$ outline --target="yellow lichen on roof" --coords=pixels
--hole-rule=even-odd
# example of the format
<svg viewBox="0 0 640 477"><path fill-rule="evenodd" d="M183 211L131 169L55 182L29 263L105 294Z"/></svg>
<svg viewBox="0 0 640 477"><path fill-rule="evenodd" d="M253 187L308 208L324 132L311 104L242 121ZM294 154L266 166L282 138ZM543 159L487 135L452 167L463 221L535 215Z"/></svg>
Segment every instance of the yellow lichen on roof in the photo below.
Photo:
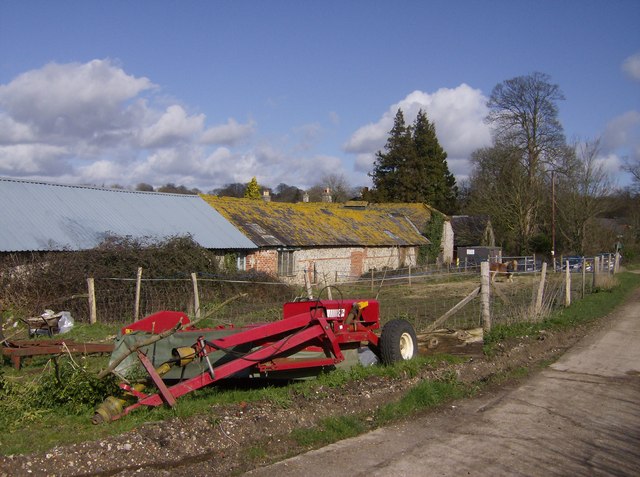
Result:
<svg viewBox="0 0 640 477"><path fill-rule="evenodd" d="M350 208L338 203L283 203L231 198L223 198L207 195L201 195L204 200L242 231L253 241L259 245L306 246L375 246L424 245L426 240L403 214L394 213L387 210L367 208Z"/></svg>

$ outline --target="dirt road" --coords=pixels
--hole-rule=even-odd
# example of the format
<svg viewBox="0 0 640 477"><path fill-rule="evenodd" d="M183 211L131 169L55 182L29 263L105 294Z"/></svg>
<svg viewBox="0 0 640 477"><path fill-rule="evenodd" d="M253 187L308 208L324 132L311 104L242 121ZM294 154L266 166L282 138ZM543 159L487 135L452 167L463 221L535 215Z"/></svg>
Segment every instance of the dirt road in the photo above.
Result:
<svg viewBox="0 0 640 477"><path fill-rule="evenodd" d="M250 477L274 476L397 476L524 475L529 476L640 475L640 292L636 291L633 298L615 312L604 328L582 340L554 364L516 388L504 390L492 396L454 403L445 413L432 414L414 421L381 429L247 473Z"/></svg>

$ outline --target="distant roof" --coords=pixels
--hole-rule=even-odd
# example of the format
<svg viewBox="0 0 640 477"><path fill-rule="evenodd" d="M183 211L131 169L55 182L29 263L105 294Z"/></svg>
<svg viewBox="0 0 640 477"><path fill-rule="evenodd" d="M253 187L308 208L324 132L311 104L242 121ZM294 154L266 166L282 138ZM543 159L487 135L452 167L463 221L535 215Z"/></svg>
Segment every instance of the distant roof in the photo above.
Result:
<svg viewBox="0 0 640 477"><path fill-rule="evenodd" d="M211 249L254 249L255 245L222 216L206 204L199 196L131 191L83 186L73 186L12 179L0 178L0 251L45 251L90 249L98 245L109 236L127 236L135 238L150 238L160 240L175 236L190 235L200 246Z"/></svg>
<svg viewBox="0 0 640 477"><path fill-rule="evenodd" d="M260 246L287 247L342 246L412 246L430 243L411 220L401 213L392 213L386 210L371 209L359 203L354 207L336 203L291 203L265 202L261 200L226 198L204 195L204 200L244 232L255 243Z"/></svg>

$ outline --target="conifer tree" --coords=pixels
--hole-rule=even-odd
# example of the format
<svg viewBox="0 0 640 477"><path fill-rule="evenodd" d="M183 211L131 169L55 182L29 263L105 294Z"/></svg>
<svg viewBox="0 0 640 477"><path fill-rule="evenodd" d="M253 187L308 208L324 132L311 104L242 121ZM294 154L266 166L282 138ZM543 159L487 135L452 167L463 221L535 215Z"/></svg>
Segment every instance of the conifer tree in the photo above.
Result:
<svg viewBox="0 0 640 477"><path fill-rule="evenodd" d="M386 201L397 202L417 202L426 203L446 213L454 212L457 198L457 189L455 179L448 169L446 153L440 145L437 138L434 124L429 121L425 113L420 109L413 126L406 126L402 110L400 108L397 113L385 147L385 152L377 151L374 169L370 174L373 180L374 188L370 195L373 200L380 202Z"/></svg>
<svg viewBox="0 0 640 477"><path fill-rule="evenodd" d="M416 201L424 202L446 213L452 213L455 209L458 192L455 179L449 170L447 162L447 154L438 142L434 123L429 121L425 113L420 109L413 126L413 144L415 148L416 163L413 168L414 172L416 193Z"/></svg>
<svg viewBox="0 0 640 477"><path fill-rule="evenodd" d="M408 188L406 173L407 169L407 163L411 162L410 157L413 153L411 141L411 128L406 126L403 112L400 108L396 114L393 127L390 132L385 148L385 152L377 151L373 172L369 174L373 181L374 189L373 194L376 201L381 202L395 201L396 202L405 201L404 193Z"/></svg>
<svg viewBox="0 0 640 477"><path fill-rule="evenodd" d="M245 192L244 197L250 199L261 199L261 194L260 187L258 184L256 177L253 177L247 185Z"/></svg>

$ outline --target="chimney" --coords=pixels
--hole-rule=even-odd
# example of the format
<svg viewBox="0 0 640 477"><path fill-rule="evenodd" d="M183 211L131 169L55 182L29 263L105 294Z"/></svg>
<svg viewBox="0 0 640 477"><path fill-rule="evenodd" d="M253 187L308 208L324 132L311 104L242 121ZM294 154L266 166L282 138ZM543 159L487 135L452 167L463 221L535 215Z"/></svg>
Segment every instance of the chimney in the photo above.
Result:
<svg viewBox="0 0 640 477"><path fill-rule="evenodd" d="M269 190L264 189L262 198L265 203L267 203L271 201L270 193Z"/></svg>
<svg viewBox="0 0 640 477"><path fill-rule="evenodd" d="M302 199L303 203L308 203L309 201L309 194L306 192L304 192L303 197Z"/></svg>
<svg viewBox="0 0 640 477"><path fill-rule="evenodd" d="M331 203L332 201L331 192L329 188L325 188L322 194L322 202Z"/></svg>

